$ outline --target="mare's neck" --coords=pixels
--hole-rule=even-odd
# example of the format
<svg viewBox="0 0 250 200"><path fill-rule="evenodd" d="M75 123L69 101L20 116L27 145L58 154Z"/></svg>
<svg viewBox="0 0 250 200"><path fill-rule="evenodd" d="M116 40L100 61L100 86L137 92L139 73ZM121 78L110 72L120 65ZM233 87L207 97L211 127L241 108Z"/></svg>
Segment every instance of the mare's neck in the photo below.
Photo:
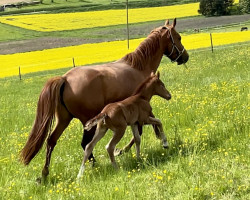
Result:
<svg viewBox="0 0 250 200"><path fill-rule="evenodd" d="M152 71L156 72L159 65L163 56L164 51L162 47L162 43L160 35L157 34L159 33L154 33L149 36L139 45L135 51L128 54L124 56L120 61L124 62L131 67L137 69L143 73L145 77L149 76L150 75Z"/></svg>
<svg viewBox="0 0 250 200"><path fill-rule="evenodd" d="M159 66L163 56L163 51L162 53L160 48L155 54L156 55L151 55L153 56L147 59L149 60L145 63L147 63L144 71L146 75L150 75L152 71L153 71L155 74Z"/></svg>

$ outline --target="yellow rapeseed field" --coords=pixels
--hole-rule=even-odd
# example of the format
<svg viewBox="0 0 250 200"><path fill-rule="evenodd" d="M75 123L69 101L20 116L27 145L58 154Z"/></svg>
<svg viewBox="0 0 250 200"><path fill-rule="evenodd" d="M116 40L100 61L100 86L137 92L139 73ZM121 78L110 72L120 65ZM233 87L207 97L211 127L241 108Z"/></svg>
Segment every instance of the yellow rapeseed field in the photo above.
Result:
<svg viewBox="0 0 250 200"><path fill-rule="evenodd" d="M101 27L116 25L126 24L126 10L107 10L105 11L96 11L84 12L70 13L48 14L38 14L28 15L12 16L0 17L0 22L15 26L21 27L27 29L45 32L58 31L80 29L86 28ZM151 21L162 20L175 18L187 17L199 15L198 13L199 3L193 3L187 4L170 6L146 8L129 9L129 23L135 23Z"/></svg>
<svg viewBox="0 0 250 200"><path fill-rule="evenodd" d="M5 77L9 76L18 75L18 67L21 66L22 73L26 73L39 71L56 69L61 68L73 66L72 60L74 57L76 66L82 65L86 65L95 63L108 62L116 60L120 58L129 52L127 49L127 41L111 41L113 42L108 42L89 44L85 44L77 46L65 47L24 53L20 53L7 55L0 55L0 77ZM215 33L213 35L213 40L214 46L224 45L234 43L249 41L250 39L250 31L244 32L237 32ZM209 33L199 33L201 34L183 35L182 38L182 42L187 50L202 48L210 47L210 37ZM130 51L133 51L139 44L144 38L139 39L135 39L130 41Z"/></svg>

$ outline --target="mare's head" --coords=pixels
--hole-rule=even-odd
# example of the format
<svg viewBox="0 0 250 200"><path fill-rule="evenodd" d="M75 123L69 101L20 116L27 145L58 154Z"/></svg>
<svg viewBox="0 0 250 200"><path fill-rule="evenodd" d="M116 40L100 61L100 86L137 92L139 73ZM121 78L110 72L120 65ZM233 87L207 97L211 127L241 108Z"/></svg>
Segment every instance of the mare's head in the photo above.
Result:
<svg viewBox="0 0 250 200"><path fill-rule="evenodd" d="M187 62L189 58L189 56L186 50L182 44L181 41L181 37L179 33L175 30L176 23L176 19L174 19L172 24L170 26L169 21L169 20L166 21L164 26L158 27L160 28L155 29L155 31L159 31L161 34L161 41L162 49L165 55L173 62L177 62L178 65L183 64Z"/></svg>

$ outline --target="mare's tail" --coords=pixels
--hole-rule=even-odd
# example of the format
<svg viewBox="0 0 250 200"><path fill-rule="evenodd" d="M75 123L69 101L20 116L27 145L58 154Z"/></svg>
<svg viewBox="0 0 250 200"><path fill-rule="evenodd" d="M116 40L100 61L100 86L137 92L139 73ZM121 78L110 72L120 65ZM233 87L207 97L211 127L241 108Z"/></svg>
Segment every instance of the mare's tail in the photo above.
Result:
<svg viewBox="0 0 250 200"><path fill-rule="evenodd" d="M65 79L62 77L56 77L49 80L44 87L40 95L37 107L37 111L35 120L31 132L27 141L25 145L20 154L21 160L27 166L30 162L40 150L51 128L55 114L56 111L61 104L61 89L64 83L65 83Z"/></svg>
<svg viewBox="0 0 250 200"><path fill-rule="evenodd" d="M98 122L105 119L107 115L106 113L101 113L99 114L93 118L86 122L85 127L84 129L88 131L94 126L97 125Z"/></svg>

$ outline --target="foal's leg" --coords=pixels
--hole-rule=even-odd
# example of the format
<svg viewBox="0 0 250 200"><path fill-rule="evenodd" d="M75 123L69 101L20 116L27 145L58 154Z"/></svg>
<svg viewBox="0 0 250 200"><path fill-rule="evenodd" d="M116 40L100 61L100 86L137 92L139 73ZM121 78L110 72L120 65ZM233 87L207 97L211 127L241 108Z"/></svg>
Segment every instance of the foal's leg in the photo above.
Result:
<svg viewBox="0 0 250 200"><path fill-rule="evenodd" d="M115 156L117 156L129 151L133 145L135 141L134 142L134 137L132 137L132 138L128 144L124 147L121 149L116 149L115 152ZM161 133L160 127L156 124L152 124L155 134L158 139L161 139L162 138ZM143 130L143 126L142 126L138 124L137 123L139 134L141 137ZM153 113L151 113L151 116L154 117Z"/></svg>
<svg viewBox="0 0 250 200"><path fill-rule="evenodd" d="M135 142L134 139L134 137L132 137L130 141L126 146L121 149L116 149L115 152L115 156L117 156L123 154L124 152L128 152L131 148ZM143 126L142 126L137 123L137 126L140 137L141 136L143 131Z"/></svg>
<svg viewBox="0 0 250 200"><path fill-rule="evenodd" d="M88 143L85 149L84 160L83 158L82 164L79 171L77 178L78 179L80 179L83 175L85 168L85 164L93 150L94 147L99 140L104 136L108 129L108 128L104 126L102 122L99 122L97 126L96 132L93 138L89 144Z"/></svg>
<svg viewBox="0 0 250 200"><path fill-rule="evenodd" d="M141 139L138 129L138 125L134 124L135 125L131 125L132 131L134 136L134 140L136 144L136 151L137 159L141 158L140 157L140 145Z"/></svg>
<svg viewBox="0 0 250 200"><path fill-rule="evenodd" d="M110 141L108 145L106 145L106 148L109 154L111 162L113 166L113 167L117 169L118 168L115 160L114 152L116 144L120 141L124 134L126 129L126 126L120 126L118 130L117 128L114 132L113 137Z"/></svg>
<svg viewBox="0 0 250 200"><path fill-rule="evenodd" d="M72 117L64 108L60 108L62 109L58 115L57 116L57 122L56 126L54 130L50 135L47 140L47 148L46 159L44 167L42 171L42 179L44 179L48 176L49 172L49 168L51 157L52 152L57 142L57 141L72 119ZM40 182L41 182L41 178L38 178L37 181Z"/></svg>
<svg viewBox="0 0 250 200"><path fill-rule="evenodd" d="M96 126L93 127L88 131L83 128L84 130L83 136L82 140L81 145L84 151L85 151L86 146L93 138L96 130ZM94 163L95 161L95 159L92 152L91 153L88 158L88 159L93 161Z"/></svg>
<svg viewBox="0 0 250 200"><path fill-rule="evenodd" d="M155 125L159 128L160 134L162 140L163 146L164 148L168 148L169 147L166 136L165 135L162 125L161 121L158 119L153 117L149 117L149 124Z"/></svg>

